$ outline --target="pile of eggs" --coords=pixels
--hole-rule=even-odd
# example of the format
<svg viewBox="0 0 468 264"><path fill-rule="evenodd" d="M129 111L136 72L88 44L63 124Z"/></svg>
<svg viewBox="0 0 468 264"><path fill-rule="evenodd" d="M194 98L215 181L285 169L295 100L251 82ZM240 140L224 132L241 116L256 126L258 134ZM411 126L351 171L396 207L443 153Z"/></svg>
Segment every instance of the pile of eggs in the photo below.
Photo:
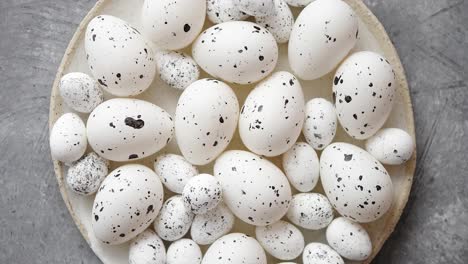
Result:
<svg viewBox="0 0 468 264"><path fill-rule="evenodd" d="M368 51L350 53L357 41L359 33L358 19L352 8L339 0L145 0L141 14L141 31L119 18L108 15L97 16L88 24L85 37L86 58L92 76L78 72L68 73L61 78L59 90L64 103L74 111L63 115L55 122L50 135L50 145L53 158L69 166L65 180L70 190L82 196L95 195L91 214L93 233L103 243L113 245L129 242L129 263L208 264L228 263L266 264L268 254L280 261L302 260L305 264L344 263L343 259L362 261L372 255L372 241L362 224L381 218L391 207L394 194L391 177L383 165L400 165L411 158L414 148L413 137L399 128L382 128L391 112L398 84L392 66L382 55ZM156 77L181 93L174 116L151 102L133 98L147 90ZM301 81L318 79L333 71L335 76L328 90L334 102L319 97L305 102ZM279 54L277 45L288 42L288 55L291 72L275 71ZM355 140L365 140L365 149L343 142L333 142L339 125ZM327 244L304 240L303 230L325 230ZM255 238L241 233L230 233L236 220L255 227ZM256 84L242 104L230 84L243 85ZM245 150L226 150L237 130ZM180 153L168 153L163 150L171 140L176 140ZM139 160L154 155L154 168L138 164ZM198 166L213 165L211 174L201 173ZM295 22L290 6L303 8ZM201 33L206 17L214 24ZM280 156L281 167L269 160ZM110 162L124 162L119 164L110 172ZM212 77L200 79L201 70ZM324 192L313 191L320 182ZM191 46L191 54L181 51ZM297 142L302 132L305 142ZM199 246L207 246L204 256ZM85 155L88 145L93 150ZM105 94L113 98L105 101Z"/></svg>

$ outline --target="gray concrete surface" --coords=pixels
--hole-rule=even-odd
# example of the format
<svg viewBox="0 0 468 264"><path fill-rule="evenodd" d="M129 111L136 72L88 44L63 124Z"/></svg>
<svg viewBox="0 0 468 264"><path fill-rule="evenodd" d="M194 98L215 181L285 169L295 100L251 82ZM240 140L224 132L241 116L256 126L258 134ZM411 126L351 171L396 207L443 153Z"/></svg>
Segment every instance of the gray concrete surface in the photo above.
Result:
<svg viewBox="0 0 468 264"><path fill-rule="evenodd" d="M442 263L468 263L468 89L468 0L365 0L384 24L398 50L406 69L414 105L419 152L418 165L411 197L403 216L396 230L377 257L374 263L419 263L423 264ZM0 263L100 263L80 235L66 209L58 190L49 155L47 126L50 89L58 66L68 42L81 19L95 2L90 0L41 0L0 0L0 224Z"/></svg>

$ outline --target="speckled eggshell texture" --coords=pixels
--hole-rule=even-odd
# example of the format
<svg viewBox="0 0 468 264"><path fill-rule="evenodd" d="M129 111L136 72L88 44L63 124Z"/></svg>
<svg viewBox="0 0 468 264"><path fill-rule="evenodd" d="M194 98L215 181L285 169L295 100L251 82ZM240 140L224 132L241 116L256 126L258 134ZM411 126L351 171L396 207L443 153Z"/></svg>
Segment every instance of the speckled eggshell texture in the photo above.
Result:
<svg viewBox="0 0 468 264"><path fill-rule="evenodd" d="M256 23L262 26L272 33L278 43L284 43L288 42L292 29L294 22L294 18L291 10L284 0L274 0L275 6L274 11L270 14L263 16L259 16L255 17Z"/></svg>
<svg viewBox="0 0 468 264"><path fill-rule="evenodd" d="M274 74L256 86L249 94L241 110L239 121L239 132L243 143L249 150L257 154L270 157L280 155L290 149L300 135L304 119L304 97L301 85L297 79L291 74L287 72L281 71Z"/></svg>
<svg viewBox="0 0 468 264"><path fill-rule="evenodd" d="M60 94L64 101L69 107L78 112L89 113L97 106L104 101L103 93L97 82L93 78L86 74L79 72L72 72L65 75L60 79L59 90Z"/></svg>
<svg viewBox="0 0 468 264"><path fill-rule="evenodd" d="M93 152L86 155L79 160L75 162L69 167L66 178L66 182L69 188L74 192L81 195L89 195L94 193L97 191L105 177L108 175L109 162L105 159Z"/></svg>
<svg viewBox="0 0 468 264"><path fill-rule="evenodd" d="M382 164L366 151L356 146L346 143L333 143L326 148L322 153L320 161L320 175L323 188L334 208L343 216L356 222L365 223L373 221L383 216L392 204L393 196L393 187L391 179L388 173Z"/></svg>
<svg viewBox="0 0 468 264"><path fill-rule="evenodd" d="M189 209L185 207L183 199L181 195L176 195L166 200L161 210L154 223L154 228L157 234L163 239L167 241L174 241L179 239L183 237L189 230L193 220L194 215Z"/></svg>
<svg viewBox="0 0 468 264"><path fill-rule="evenodd" d="M155 219L162 205L164 193L162 184L156 174L151 170L143 165L133 164L129 164L120 167L111 172L106 178L101 185L94 200L92 212L92 227L97 238L107 244L120 244L132 239L148 227Z"/></svg>
<svg viewBox="0 0 468 264"><path fill-rule="evenodd" d="M82 120L77 114L71 113L66 113L61 116L54 124L50 133L50 147L52 158L66 163L71 163L81 158L86 151L87 143L86 128Z"/></svg>
<svg viewBox="0 0 468 264"><path fill-rule="evenodd" d="M233 0L238 9L252 16L263 16L268 15L274 12L275 5L274 0Z"/></svg>
<svg viewBox="0 0 468 264"><path fill-rule="evenodd" d="M189 239L181 239L172 243L169 247L167 253L167 260L166 264L200 264L202 259L202 253L200 247L193 240Z"/></svg>
<svg viewBox="0 0 468 264"><path fill-rule="evenodd" d="M298 7L304 7L308 5L309 4L315 0L285 0L286 3L291 6Z"/></svg>
<svg viewBox="0 0 468 264"><path fill-rule="evenodd" d="M85 46L87 62L94 77L103 89L112 94L118 96L131 96L139 94L146 90L154 80L156 65L153 51L139 31L121 19L107 15L101 15L94 18L88 25L85 37Z"/></svg>
<svg viewBox="0 0 468 264"><path fill-rule="evenodd" d="M320 243L309 243L305 248L303 254L303 264L344 264L344 261L337 252L333 250L330 246Z"/></svg>
<svg viewBox="0 0 468 264"><path fill-rule="evenodd" d="M211 27L204 31L193 44L192 49L192 54L194 59L201 68L213 77L222 79L228 82L243 84L249 84L257 82L269 75L274 69L277 63L278 57L278 47L275 39L269 31L262 27L254 23L245 21L233 21L219 24Z"/></svg>
<svg viewBox="0 0 468 264"><path fill-rule="evenodd" d="M166 264L166 250L162 240L161 240L153 230L147 229L131 241L129 251L129 264Z"/></svg>
<svg viewBox="0 0 468 264"><path fill-rule="evenodd" d="M181 194L185 186L191 177L199 174L198 170L195 166L191 164L183 157L179 155L173 154L162 154L156 158L154 164L155 172L160 178L162 182L166 188L175 193Z"/></svg>
<svg viewBox="0 0 468 264"><path fill-rule="evenodd" d="M404 163L410 159L412 155L415 148L415 144L413 138L405 131L401 129L395 128L386 128L380 130L373 136L366 141L365 146L366 150L373 156L378 160L384 164L393 165L399 165Z"/></svg>
<svg viewBox="0 0 468 264"><path fill-rule="evenodd" d="M306 140L313 148L317 150L321 150L330 144L334 138L336 134L337 124L337 119L335 111L333 104L326 100L322 98L315 98L307 102L305 111L306 117L304 123L303 129L303 133Z"/></svg>
<svg viewBox="0 0 468 264"><path fill-rule="evenodd" d="M218 179L208 174L200 174L190 179L185 186L182 194L186 207L190 209L194 214L203 214L207 212L216 207L222 198L222 191L221 186Z"/></svg>
<svg viewBox="0 0 468 264"><path fill-rule="evenodd" d="M156 54L156 59L157 69L159 73L159 77L167 84L171 87L176 89L183 90L198 79L200 74L198 67L196 63L190 56L186 54L181 52L171 51L161 51Z"/></svg>
<svg viewBox="0 0 468 264"><path fill-rule="evenodd" d="M205 245L212 244L216 240L222 236L228 233L233 228L234 224L235 218L231 211L227 207L224 203L219 203L217 207L211 210L204 214L196 215L193 221L191 229L191 237L197 244L201 245Z"/></svg>
<svg viewBox="0 0 468 264"><path fill-rule="evenodd" d="M283 260L291 260L296 258L301 255L304 248L304 238L301 232L298 228L291 224L287 222L281 220L273 224L263 227L256 227L255 231L256 237L259 242L262 246L269 254L278 259Z"/></svg>
<svg viewBox="0 0 468 264"><path fill-rule="evenodd" d="M207 249L201 264L236 264L240 263L245 264L267 264L267 261L265 253L258 241L253 238L241 233L231 233L220 238Z"/></svg>
<svg viewBox="0 0 468 264"><path fill-rule="evenodd" d="M249 15L239 10L234 3L235 0L207 0L207 16L210 21L215 24L232 21L236 21L245 20Z"/></svg>
<svg viewBox="0 0 468 264"><path fill-rule="evenodd" d="M287 218L293 223L303 228L311 230L318 230L327 227L329 223L334 219L333 210L332 206L328 200L324 195L317 193L301 193L293 196L289 209L287 213Z"/></svg>
<svg viewBox="0 0 468 264"><path fill-rule="evenodd" d="M296 189L301 192L308 192L314 189L318 182L319 178L319 167L320 169L319 159L316 152L309 144L302 142L296 142L289 151L283 154L282 161L283 169L291 185Z"/></svg>

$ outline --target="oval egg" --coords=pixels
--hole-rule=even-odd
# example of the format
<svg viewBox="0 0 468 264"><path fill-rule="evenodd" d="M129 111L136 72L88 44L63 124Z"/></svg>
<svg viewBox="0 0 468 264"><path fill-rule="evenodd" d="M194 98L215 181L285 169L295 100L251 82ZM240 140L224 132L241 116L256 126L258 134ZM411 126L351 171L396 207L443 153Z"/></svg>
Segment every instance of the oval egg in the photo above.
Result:
<svg viewBox="0 0 468 264"><path fill-rule="evenodd" d="M274 6L275 8L274 0L233 0L237 8L246 13L252 16L261 16L268 15L274 12Z"/></svg>
<svg viewBox="0 0 468 264"><path fill-rule="evenodd" d="M259 242L268 253L274 257L281 260L291 260L297 258L302 252L304 248L304 239L303 235L300 230L293 225L287 222L281 220L273 224L263 227L256 227L255 231L256 237Z"/></svg>
<svg viewBox="0 0 468 264"><path fill-rule="evenodd" d="M225 204L221 202L217 207L205 213L206 214L196 215L193 221L191 229L191 236L194 241L200 245L207 245L212 243L219 238L224 235L228 233L232 229L234 225L235 217Z"/></svg>
<svg viewBox="0 0 468 264"><path fill-rule="evenodd" d="M164 154L157 157L154 163L155 172L160 178L165 187L171 191L175 193L181 194L183 190L189 179L199 174L198 169L187 161L184 157L174 154Z"/></svg>
<svg viewBox="0 0 468 264"><path fill-rule="evenodd" d="M208 18L213 24L217 24L225 22L234 21L244 20L250 16L239 10L234 3L235 0L207 0L207 14Z"/></svg>
<svg viewBox="0 0 468 264"><path fill-rule="evenodd" d="M287 213L287 217L292 223L305 229L312 230L318 230L327 227L334 217L333 210L332 206L328 200L324 195L317 193L301 193L293 196L289 209Z"/></svg>
<svg viewBox="0 0 468 264"><path fill-rule="evenodd" d="M167 241L174 241L179 239L183 237L189 230L193 220L194 215L189 209L185 207L183 199L181 195L176 195L166 200L159 214L154 222L154 228L157 234L163 239Z"/></svg>
<svg viewBox="0 0 468 264"><path fill-rule="evenodd" d="M156 54L156 59L157 69L159 73L160 78L167 84L171 87L176 89L183 90L187 87L192 83L199 79L200 72L197 65L193 59L188 55L180 52L170 51L163 51Z"/></svg>
<svg viewBox="0 0 468 264"><path fill-rule="evenodd" d="M82 157L86 151L87 143L86 128L83 122L79 116L73 113L66 113L61 116L54 124L50 132L50 147L52 158L66 163L70 163L76 161Z"/></svg>
<svg viewBox="0 0 468 264"><path fill-rule="evenodd" d="M308 192L315 188L318 182L319 178L319 167L320 169L319 159L315 151L311 146L306 143L302 142L296 142L289 151L283 154L282 161L283 169L289 181L294 188L301 192Z"/></svg>
<svg viewBox="0 0 468 264"><path fill-rule="evenodd" d="M365 146L366 150L373 156L378 160L384 164L393 165L399 165L404 163L410 159L414 151L415 145L413 138L405 131L400 129L394 128L387 128L379 130L374 136L366 140Z"/></svg>
<svg viewBox="0 0 468 264"><path fill-rule="evenodd" d="M92 194L96 192L100 186L102 182L108 174L109 162L95 153L91 152L72 164L67 171L66 182L70 189L76 193L82 195L88 195Z"/></svg>
<svg viewBox="0 0 468 264"><path fill-rule="evenodd" d="M157 264L166 264L166 250L162 240L161 240L153 230L147 229L131 241L129 251L129 264L150 264L148 263Z"/></svg>
<svg viewBox="0 0 468 264"><path fill-rule="evenodd" d="M74 110L80 112L85 113L89 113L97 106L104 101L104 96L102 91L97 82L92 78L88 75L80 72L72 72L63 76L60 80L59 88L60 94L63 99L67 105Z"/></svg>
<svg viewBox="0 0 468 264"><path fill-rule="evenodd" d="M182 195L184 200L185 206L191 210L195 214L203 214L211 210L217 206L220 201L222 197L222 191L221 186L219 182L216 178L211 175L207 174L201 174L193 177L189 180L184 188Z"/></svg>
<svg viewBox="0 0 468 264"><path fill-rule="evenodd" d="M337 252L333 250L330 246L320 243L309 243L304 249L303 258L303 264L344 264L344 261Z"/></svg>
<svg viewBox="0 0 468 264"><path fill-rule="evenodd" d="M202 264L230 264L234 263L251 264L267 264L266 254L260 244L253 238L241 233L231 233L220 238L213 243L208 249L203 257Z"/></svg>
<svg viewBox="0 0 468 264"><path fill-rule="evenodd" d="M272 13L264 16L259 16L255 17L256 23L264 27L272 33L278 43L284 43L288 42L292 29L294 22L294 18L290 8L283 0L274 0L275 5L274 9Z"/></svg>
<svg viewBox="0 0 468 264"><path fill-rule="evenodd" d="M335 111L333 104L326 100L322 98L315 98L307 102L305 109L306 118L304 122L303 133L306 140L313 148L317 150L321 150L327 146L331 143L336 134L337 124L337 119Z"/></svg>
<svg viewBox="0 0 468 264"><path fill-rule="evenodd" d="M200 248L193 240L189 239L181 239L174 242L168 247L167 254L167 260L165 264L200 264L202 259L202 253Z"/></svg>

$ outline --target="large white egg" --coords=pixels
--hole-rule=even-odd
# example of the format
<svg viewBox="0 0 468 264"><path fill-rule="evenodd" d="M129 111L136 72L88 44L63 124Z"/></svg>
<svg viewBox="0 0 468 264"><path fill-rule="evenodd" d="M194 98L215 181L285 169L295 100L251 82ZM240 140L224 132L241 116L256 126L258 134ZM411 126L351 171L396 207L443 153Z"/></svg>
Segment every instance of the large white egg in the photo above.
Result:
<svg viewBox="0 0 468 264"><path fill-rule="evenodd" d="M166 250L162 240L157 235L153 230L147 229L131 241L129 251L129 264L166 264Z"/></svg>
<svg viewBox="0 0 468 264"><path fill-rule="evenodd" d="M320 165L318 156L314 149L308 144L303 142L296 142L289 151L283 154L282 161L283 169L289 181L294 188L301 192L308 192L314 189L318 182L319 178L319 171Z"/></svg>
<svg viewBox="0 0 468 264"><path fill-rule="evenodd" d="M66 113L59 118L54 124L50 133L50 147L52 158L66 163L70 163L76 161L82 157L86 151L87 143L86 128L83 122L79 116L73 113Z"/></svg>
<svg viewBox="0 0 468 264"><path fill-rule="evenodd" d="M285 221L280 220L274 224L262 227L256 227L255 231L256 237L259 242L263 247L266 251L274 257L281 260L291 260L297 258L302 252L304 248L304 239L303 235L299 229L293 225Z"/></svg>
<svg viewBox="0 0 468 264"><path fill-rule="evenodd" d="M386 128L380 130L373 136L366 141L365 146L366 150L377 159L384 164L395 165L399 165L404 163L410 159L413 153L415 146L413 138L405 131L401 129L395 128Z"/></svg>
<svg viewBox="0 0 468 264"><path fill-rule="evenodd" d="M306 140L313 148L317 150L321 150L330 144L334 138L336 134L337 124L337 119L335 111L333 104L326 100L322 98L315 98L307 102L305 111L306 117L304 122L303 133Z"/></svg>
<svg viewBox="0 0 468 264"><path fill-rule="evenodd" d="M213 243L208 249L203 257L202 264L231 264L235 263L250 264L266 264L267 261L265 253L258 241L253 238L241 233L231 233L220 238Z"/></svg>

